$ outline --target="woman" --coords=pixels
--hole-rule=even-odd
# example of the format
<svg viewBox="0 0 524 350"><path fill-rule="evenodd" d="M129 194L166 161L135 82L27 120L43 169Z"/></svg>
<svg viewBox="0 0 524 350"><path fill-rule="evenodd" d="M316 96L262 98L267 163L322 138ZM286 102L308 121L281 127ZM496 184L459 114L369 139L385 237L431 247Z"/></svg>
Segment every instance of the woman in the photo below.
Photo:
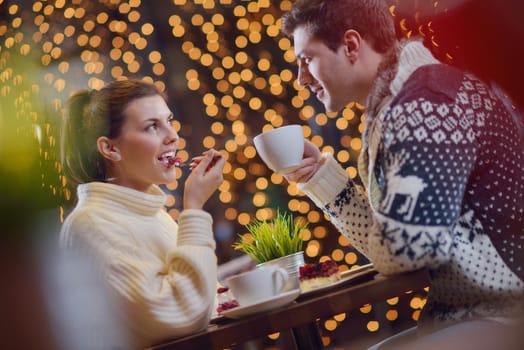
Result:
<svg viewBox="0 0 524 350"><path fill-rule="evenodd" d="M197 331L206 327L213 311L217 277L211 215L201 209L223 180L222 173L225 159L217 150L209 150L191 162L192 172L185 183L183 209L177 223L163 210L166 197L158 186L175 180L175 168L181 161L176 155L179 137L172 126L173 116L164 98L155 86L142 81L115 81L98 91L81 91L70 97L69 112L63 131L62 152L63 169L70 184L77 186L78 203L66 219L61 230L61 244L69 248L80 247L96 262L109 289L118 301L133 344L142 347L156 343L164 339Z"/></svg>

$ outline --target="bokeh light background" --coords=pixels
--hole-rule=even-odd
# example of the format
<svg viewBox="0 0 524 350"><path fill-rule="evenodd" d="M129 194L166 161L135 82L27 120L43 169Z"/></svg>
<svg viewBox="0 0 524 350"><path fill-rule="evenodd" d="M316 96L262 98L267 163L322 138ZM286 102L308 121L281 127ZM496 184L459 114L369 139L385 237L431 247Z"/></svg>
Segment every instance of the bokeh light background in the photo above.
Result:
<svg viewBox="0 0 524 350"><path fill-rule="evenodd" d="M352 103L340 113L327 114L309 90L298 86L292 42L280 33L280 16L291 7L292 1L188 0L97 0L10 1L0 0L0 97L6 111L15 110L8 118L20 123L19 133L32 134L39 143L41 189L55 197L61 220L73 204L71 192L60 172L59 155L60 127L67 97L76 90L86 88L98 89L112 79L138 78L150 81L167 93L181 139L179 154L185 161L211 147L227 151L228 158L225 168L225 180L207 206L215 221L218 263L224 263L241 254L230 247L239 234L246 233L244 225L255 219L271 219L278 209L289 210L297 219L304 218L311 223L304 235L306 261L335 260L343 270L353 268L368 262L331 225L321 211L291 184L269 170L256 154L251 138L260 132L293 123L302 125L305 136L325 151L332 152L354 180L358 181L356 163L361 146L363 107ZM354 312L319 321L324 343L335 347L347 344L350 334L359 339L380 331L382 335L414 323L424 303L425 290L387 300L379 305L367 305ZM390 1L399 36L422 35L426 44L443 61L460 66L468 61L456 43L443 45L439 36L457 35L453 30L434 30L440 17L452 14L455 7L466 6L460 1ZM181 208L182 185L188 171L178 169L177 181L167 185L169 213L176 219ZM277 333L267 338L268 346L279 345Z"/></svg>

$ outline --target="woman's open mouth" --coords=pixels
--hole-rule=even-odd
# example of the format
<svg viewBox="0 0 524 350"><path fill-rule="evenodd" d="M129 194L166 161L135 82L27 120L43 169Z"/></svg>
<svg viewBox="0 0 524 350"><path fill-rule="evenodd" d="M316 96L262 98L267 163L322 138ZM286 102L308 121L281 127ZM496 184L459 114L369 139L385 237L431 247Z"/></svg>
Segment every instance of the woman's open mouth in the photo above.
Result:
<svg viewBox="0 0 524 350"><path fill-rule="evenodd" d="M179 166L182 164L182 160L180 157L176 156L174 151L163 153L158 159L162 164L165 168L170 168L174 166Z"/></svg>

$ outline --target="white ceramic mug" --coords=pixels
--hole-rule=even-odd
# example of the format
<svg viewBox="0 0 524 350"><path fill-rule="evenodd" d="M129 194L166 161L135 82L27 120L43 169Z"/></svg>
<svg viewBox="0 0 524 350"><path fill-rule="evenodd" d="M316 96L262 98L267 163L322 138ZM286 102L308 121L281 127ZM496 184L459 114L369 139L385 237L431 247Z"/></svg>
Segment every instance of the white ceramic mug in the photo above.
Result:
<svg viewBox="0 0 524 350"><path fill-rule="evenodd" d="M289 278L287 271L285 269L275 266L270 266L266 267L261 267L239 274L230 277L226 279L225 283L230 289L233 295L238 302L240 306L245 306L257 303L271 298L281 293Z"/></svg>
<svg viewBox="0 0 524 350"><path fill-rule="evenodd" d="M304 137L301 125L288 125L264 132L254 137L253 141L258 154L268 167L274 171L281 174L285 174L295 170L299 167L302 160L304 149Z"/></svg>

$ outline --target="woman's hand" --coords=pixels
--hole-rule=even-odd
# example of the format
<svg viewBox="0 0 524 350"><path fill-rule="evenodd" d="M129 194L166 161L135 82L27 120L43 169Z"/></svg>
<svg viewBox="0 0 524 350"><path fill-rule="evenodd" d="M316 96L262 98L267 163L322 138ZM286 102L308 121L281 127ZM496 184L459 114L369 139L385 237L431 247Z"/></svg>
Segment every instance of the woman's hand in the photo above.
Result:
<svg viewBox="0 0 524 350"><path fill-rule="evenodd" d="M216 190L223 180L223 168L226 160L225 156L216 150L211 149L204 152L202 156L195 157L190 164L191 172L185 183L183 205L184 209L202 209L204 205L211 196Z"/></svg>
<svg viewBox="0 0 524 350"><path fill-rule="evenodd" d="M311 142L305 139L304 140L304 152L301 164L299 168L292 172L283 175L287 181L301 183L307 182L318 170L320 168L322 159L320 149Z"/></svg>

